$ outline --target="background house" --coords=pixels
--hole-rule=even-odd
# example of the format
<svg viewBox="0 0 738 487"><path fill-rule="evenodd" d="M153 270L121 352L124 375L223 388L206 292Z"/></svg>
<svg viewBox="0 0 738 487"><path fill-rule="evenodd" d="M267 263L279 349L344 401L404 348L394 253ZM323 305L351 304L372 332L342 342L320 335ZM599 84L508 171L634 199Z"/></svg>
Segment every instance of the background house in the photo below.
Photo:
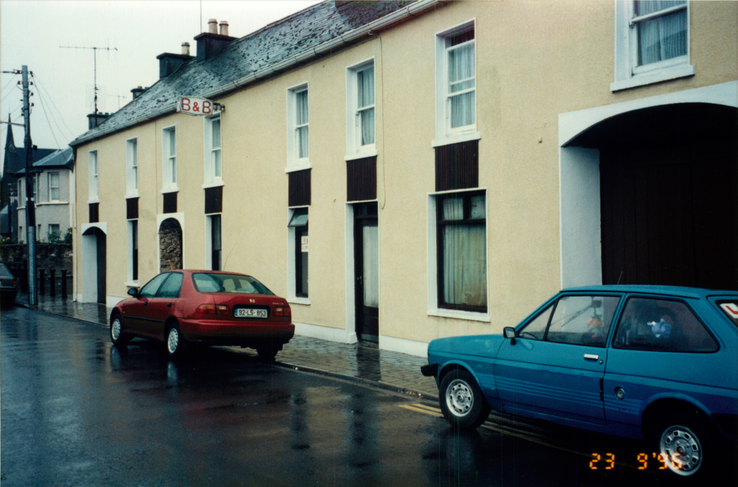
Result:
<svg viewBox="0 0 738 487"><path fill-rule="evenodd" d="M3 169L0 179L0 238L8 238L17 242L19 238L18 231L19 222L17 211L17 205L18 173L25 170L26 158L26 151L24 147L16 147L10 116L9 115L4 148ZM32 162L35 163L54 153L55 149L39 149L34 146L32 150ZM25 221L21 224L25 226Z"/></svg>
<svg viewBox="0 0 738 487"><path fill-rule="evenodd" d="M616 282L738 288L738 123L738 53L724 41L738 37L738 2L604 2L530 1L494 2L421 0L408 2L323 2L241 38L230 37L227 22L195 37L197 53L161 54L159 81L71 144L82 163L76 167L75 286L78 299L113 304L162 270L177 267L223 269L253 274L291 303L298 333L339 341L376 340L381 348L423 355L428 341L440 336L498 332L515 323L561 287Z"/></svg>
<svg viewBox="0 0 738 487"><path fill-rule="evenodd" d="M71 203L73 195L74 171L74 152L70 146L65 149L55 151L33 164L34 192L35 211L37 228L36 240L46 242L52 242L64 239L71 226L73 208ZM23 230L26 224L25 217L26 206L25 167L15 174L17 181L16 201L18 217L17 223L19 242L24 242L27 236Z"/></svg>

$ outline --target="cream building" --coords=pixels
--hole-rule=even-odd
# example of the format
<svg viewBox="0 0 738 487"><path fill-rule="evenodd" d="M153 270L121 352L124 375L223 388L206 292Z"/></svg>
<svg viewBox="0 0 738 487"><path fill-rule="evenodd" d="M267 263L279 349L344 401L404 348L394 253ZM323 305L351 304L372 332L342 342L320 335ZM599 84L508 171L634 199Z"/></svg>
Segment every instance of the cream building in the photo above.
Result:
<svg viewBox="0 0 738 487"><path fill-rule="evenodd" d="M323 2L242 38L229 37L227 24L195 37L197 54L161 54L159 81L110 118L71 143L76 152L75 290L78 300L113 304L163 270L174 267L223 269L251 274L291 302L297 333L342 342L377 341L380 348L424 356L428 341L443 336L497 332L514 324L562 287L606 283L649 283L738 288L738 133L738 2L524 1L418 1L412 2ZM195 116L180 109L202 109L202 99L210 113Z"/></svg>

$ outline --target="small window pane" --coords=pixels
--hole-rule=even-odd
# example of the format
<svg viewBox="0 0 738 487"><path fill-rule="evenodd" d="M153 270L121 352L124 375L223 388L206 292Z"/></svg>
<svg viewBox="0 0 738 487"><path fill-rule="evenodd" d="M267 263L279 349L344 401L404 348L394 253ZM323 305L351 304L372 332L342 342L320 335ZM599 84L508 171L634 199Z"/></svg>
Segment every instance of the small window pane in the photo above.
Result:
<svg viewBox="0 0 738 487"><path fill-rule="evenodd" d="M447 221L450 220L462 220L464 217L464 201L463 197L451 197L443 199L443 220Z"/></svg>
<svg viewBox="0 0 738 487"><path fill-rule="evenodd" d="M371 67L357 73L357 88L358 108L360 109L374 104L374 69Z"/></svg>
<svg viewBox="0 0 738 487"><path fill-rule="evenodd" d="M296 107L296 125L302 125L307 124L309 119L308 106L308 92L309 91L306 90L296 93L295 97Z"/></svg>
<svg viewBox="0 0 738 487"><path fill-rule="evenodd" d="M485 209L485 196L481 195L471 196L471 219L484 219L486 210Z"/></svg>
<svg viewBox="0 0 738 487"><path fill-rule="evenodd" d="M212 120L211 128L212 138L212 149L216 149L221 147L221 129L220 120L221 119L217 118Z"/></svg>

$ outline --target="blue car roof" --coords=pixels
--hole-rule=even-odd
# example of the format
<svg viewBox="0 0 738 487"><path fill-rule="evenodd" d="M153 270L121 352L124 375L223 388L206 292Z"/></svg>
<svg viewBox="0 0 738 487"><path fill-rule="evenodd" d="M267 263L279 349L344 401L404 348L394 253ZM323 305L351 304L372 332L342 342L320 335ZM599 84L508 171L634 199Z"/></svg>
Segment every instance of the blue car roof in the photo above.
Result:
<svg viewBox="0 0 738 487"><path fill-rule="evenodd" d="M597 286L593 286L575 287L563 289L562 292L618 292L656 294L697 298L705 298L709 296L720 295L738 295L738 291L705 289L700 288L658 285L601 285Z"/></svg>

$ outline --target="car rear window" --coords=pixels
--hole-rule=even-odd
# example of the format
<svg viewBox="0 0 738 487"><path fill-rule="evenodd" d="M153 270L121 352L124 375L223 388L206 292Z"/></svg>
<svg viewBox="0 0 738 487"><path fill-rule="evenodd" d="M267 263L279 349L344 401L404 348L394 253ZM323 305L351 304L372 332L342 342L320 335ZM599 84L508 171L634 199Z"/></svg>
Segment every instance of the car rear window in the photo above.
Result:
<svg viewBox="0 0 738 487"><path fill-rule="evenodd" d="M13 275L10 271L5 264L0 264L0 277L5 278L13 278Z"/></svg>
<svg viewBox="0 0 738 487"><path fill-rule="evenodd" d="M722 301L722 300L717 302L722 312L738 327L738 300L730 300Z"/></svg>
<svg viewBox="0 0 738 487"><path fill-rule="evenodd" d="M250 276L234 274L196 273L192 275L194 285L199 292L218 292L272 295L274 294L256 279Z"/></svg>

